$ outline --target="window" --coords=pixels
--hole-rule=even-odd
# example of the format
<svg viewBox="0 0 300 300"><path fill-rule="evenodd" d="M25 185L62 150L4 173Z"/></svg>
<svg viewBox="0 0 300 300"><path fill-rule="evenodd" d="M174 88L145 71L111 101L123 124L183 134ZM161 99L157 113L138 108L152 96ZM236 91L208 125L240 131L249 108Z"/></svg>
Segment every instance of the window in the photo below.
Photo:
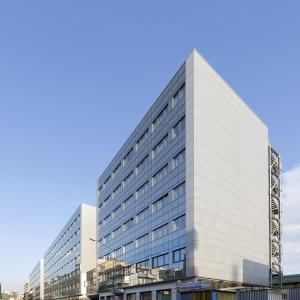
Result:
<svg viewBox="0 0 300 300"><path fill-rule="evenodd" d="M186 220L186 219L184 214L183 216L181 216L172 221L172 231L175 231L185 228Z"/></svg>
<svg viewBox="0 0 300 300"><path fill-rule="evenodd" d="M123 184L123 188L124 188L133 180L134 176L133 171L124 179Z"/></svg>
<svg viewBox="0 0 300 300"><path fill-rule="evenodd" d="M112 198L110 194L104 201L104 207L105 207L109 205L112 199Z"/></svg>
<svg viewBox="0 0 300 300"><path fill-rule="evenodd" d="M114 218L120 213L122 208L120 204L113 212L112 214L112 218Z"/></svg>
<svg viewBox="0 0 300 300"><path fill-rule="evenodd" d="M152 300L152 292L150 291L148 292L141 292L140 295L140 299L143 300Z"/></svg>
<svg viewBox="0 0 300 300"><path fill-rule="evenodd" d="M157 116L152 123L152 132L157 128L159 124L161 124L162 121L167 112L168 108L168 105L166 105L163 109Z"/></svg>
<svg viewBox="0 0 300 300"><path fill-rule="evenodd" d="M181 249L180 249L173 251L173 261L174 263L178 262L186 260L185 259L186 254L186 250L187 249L183 248Z"/></svg>
<svg viewBox="0 0 300 300"><path fill-rule="evenodd" d="M109 183L111 179L111 175L105 180L104 185L104 187Z"/></svg>
<svg viewBox="0 0 300 300"><path fill-rule="evenodd" d="M152 204L152 213L154 213L158 211L164 207L166 206L168 198L168 194L164 195L164 196L160 198Z"/></svg>
<svg viewBox="0 0 300 300"><path fill-rule="evenodd" d="M185 117L183 117L172 129L172 139L173 139L179 135L179 134L185 130Z"/></svg>
<svg viewBox="0 0 300 300"><path fill-rule="evenodd" d="M136 263L136 267L138 271L142 271L149 268L149 260L144 260L146 261L143 261Z"/></svg>
<svg viewBox="0 0 300 300"><path fill-rule="evenodd" d="M134 249L134 245L133 241L129 243L124 246L124 253L128 253L130 251Z"/></svg>
<svg viewBox="0 0 300 300"><path fill-rule="evenodd" d="M130 205L133 203L134 198L133 194L123 202L123 210L124 210Z"/></svg>
<svg viewBox="0 0 300 300"><path fill-rule="evenodd" d="M133 153L133 148L131 148L127 154L125 156L123 160L123 166L124 166L132 159Z"/></svg>
<svg viewBox="0 0 300 300"><path fill-rule="evenodd" d="M168 234L168 224L166 224L154 230L153 231L153 240L156 240L165 236Z"/></svg>
<svg viewBox="0 0 300 300"><path fill-rule="evenodd" d="M136 293L131 293L129 294L126 295L126 300L136 300Z"/></svg>
<svg viewBox="0 0 300 300"><path fill-rule="evenodd" d="M103 222L102 221L98 223L98 230L101 230L103 226Z"/></svg>
<svg viewBox="0 0 300 300"><path fill-rule="evenodd" d="M136 240L136 247L139 247L144 245L148 243L149 239L149 235L147 234L145 235L144 235L140 237Z"/></svg>
<svg viewBox="0 0 300 300"><path fill-rule="evenodd" d="M119 227L113 231L113 238L115 238L119 236L121 234L122 230L121 226Z"/></svg>
<svg viewBox="0 0 300 300"><path fill-rule="evenodd" d="M115 258L120 256L121 254L122 256L122 248L119 248L114 251L114 256Z"/></svg>
<svg viewBox="0 0 300 300"><path fill-rule="evenodd" d="M116 177L120 172L121 168L121 164L120 162L113 172L113 177Z"/></svg>
<svg viewBox="0 0 300 300"><path fill-rule="evenodd" d="M117 195L121 190L121 184L119 184L115 189L112 194L112 198L115 198Z"/></svg>
<svg viewBox="0 0 300 300"><path fill-rule="evenodd" d="M110 213L104 220L104 225L105 225L109 222L111 221L112 217L112 216Z"/></svg>
<svg viewBox="0 0 300 300"><path fill-rule="evenodd" d="M167 176L168 170L168 164L167 164L157 172L152 178L152 186L153 186L159 182L164 178Z"/></svg>
<svg viewBox="0 0 300 300"><path fill-rule="evenodd" d="M136 197L137 199L144 195L148 190L148 182L147 182L141 186L136 192Z"/></svg>
<svg viewBox="0 0 300 300"><path fill-rule="evenodd" d="M158 154L162 152L167 145L168 141L168 135L165 135L161 141L153 148L152 153L152 159L154 159Z"/></svg>
<svg viewBox="0 0 300 300"><path fill-rule="evenodd" d="M183 196L185 193L185 182L184 182L180 184L173 189L172 194L172 200L175 200L181 196Z"/></svg>
<svg viewBox="0 0 300 300"><path fill-rule="evenodd" d="M152 258L152 267L155 268L169 264L168 263L168 254L165 254Z"/></svg>
<svg viewBox="0 0 300 300"><path fill-rule="evenodd" d="M140 174L140 173L146 166L148 162L149 158L148 154L137 166L136 169L136 175Z"/></svg>
<svg viewBox="0 0 300 300"><path fill-rule="evenodd" d="M136 144L136 151L137 151L147 138L149 133L149 129L147 129L138 140Z"/></svg>
<svg viewBox="0 0 300 300"><path fill-rule="evenodd" d="M156 299L159 300L171 300L172 296L171 298L171 290L160 290L162 291L157 291L157 295Z"/></svg>
<svg viewBox="0 0 300 300"><path fill-rule="evenodd" d="M172 99L172 108L174 108L180 100L184 98L185 94L185 84L183 84L180 88L174 95Z"/></svg>
<svg viewBox="0 0 300 300"><path fill-rule="evenodd" d="M138 223L145 219L148 215L149 214L149 210L148 207L136 215L136 223Z"/></svg>
<svg viewBox="0 0 300 300"><path fill-rule="evenodd" d="M103 244L105 244L109 242L109 240L110 242L112 238L111 234L106 235L103 239Z"/></svg>
<svg viewBox="0 0 300 300"><path fill-rule="evenodd" d="M133 227L134 223L134 221L133 216L132 218L128 220L128 221L123 224L123 231L129 230L129 229Z"/></svg>
<svg viewBox="0 0 300 300"><path fill-rule="evenodd" d="M179 166L179 165L185 161L185 149L184 149L181 151L173 158L172 163L172 169L174 169Z"/></svg>

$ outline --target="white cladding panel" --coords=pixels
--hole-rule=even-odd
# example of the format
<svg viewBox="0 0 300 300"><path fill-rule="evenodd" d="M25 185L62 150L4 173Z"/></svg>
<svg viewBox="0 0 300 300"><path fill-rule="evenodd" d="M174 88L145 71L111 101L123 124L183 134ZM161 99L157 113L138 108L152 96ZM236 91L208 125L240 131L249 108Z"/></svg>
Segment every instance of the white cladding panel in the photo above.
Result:
<svg viewBox="0 0 300 300"><path fill-rule="evenodd" d="M269 277L269 229L268 172L268 129L261 121L226 83L199 54L195 49L186 61L186 87L187 173L187 274L191 276L201 276L211 278L257 284L268 285Z"/></svg>

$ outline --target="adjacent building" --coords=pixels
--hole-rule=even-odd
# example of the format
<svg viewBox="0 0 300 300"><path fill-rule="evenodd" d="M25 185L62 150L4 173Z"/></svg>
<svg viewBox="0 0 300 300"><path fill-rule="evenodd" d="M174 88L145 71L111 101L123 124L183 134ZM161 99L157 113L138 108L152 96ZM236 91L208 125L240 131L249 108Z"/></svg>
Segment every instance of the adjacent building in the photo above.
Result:
<svg viewBox="0 0 300 300"><path fill-rule="evenodd" d="M86 299L87 272L95 268L96 264L96 208L93 206L83 204L77 209L47 250L44 256L30 274L30 279L29 283L30 289L30 298L34 300L43 300L64 299L69 300Z"/></svg>
<svg viewBox="0 0 300 300"><path fill-rule="evenodd" d="M23 296L24 294L24 300L29 300L29 284L27 281L24 285L24 291ZM1 296L0 298L1 300Z"/></svg>
<svg viewBox="0 0 300 300"><path fill-rule="evenodd" d="M44 300L44 260L42 257L37 264L35 266L31 272L29 276L29 296L31 300Z"/></svg>
<svg viewBox="0 0 300 300"><path fill-rule="evenodd" d="M188 292L197 289L208 289L219 287L249 285L270 286L274 275L281 276L281 236L280 171L280 157L270 144L267 127L223 79L214 70L197 51L193 50L97 181L97 271L100 297L109 299L115 295L125 299L175 299L179 292Z"/></svg>

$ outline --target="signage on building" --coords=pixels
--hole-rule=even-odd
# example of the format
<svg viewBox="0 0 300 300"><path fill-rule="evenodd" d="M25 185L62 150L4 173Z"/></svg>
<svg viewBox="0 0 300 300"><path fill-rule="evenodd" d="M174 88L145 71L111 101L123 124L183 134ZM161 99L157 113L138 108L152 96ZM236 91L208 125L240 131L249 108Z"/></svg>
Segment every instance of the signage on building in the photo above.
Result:
<svg viewBox="0 0 300 300"><path fill-rule="evenodd" d="M179 281L177 284L177 289L178 287L179 292L187 292L203 290L208 290L212 289L212 285L210 281L206 280L198 280L196 281L191 281L183 282Z"/></svg>

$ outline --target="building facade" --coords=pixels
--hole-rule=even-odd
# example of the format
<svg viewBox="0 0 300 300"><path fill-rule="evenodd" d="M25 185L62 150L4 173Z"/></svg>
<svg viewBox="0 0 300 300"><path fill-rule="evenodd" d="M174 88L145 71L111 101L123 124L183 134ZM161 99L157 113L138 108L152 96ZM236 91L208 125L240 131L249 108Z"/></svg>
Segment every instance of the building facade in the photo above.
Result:
<svg viewBox="0 0 300 300"><path fill-rule="evenodd" d="M155 297L151 291L158 290L156 295L160 300L176 297L179 281L207 279L216 282L226 282L230 285L253 285L270 286L272 275L281 274L280 251L272 251L272 241L276 236L280 250L281 231L272 230L272 218L271 191L273 186L271 173L272 161L267 127L203 58L195 49L194 49L97 181L97 251L98 265L97 269L100 297L110 297L113 293L130 299ZM280 190L277 197L280 212ZM280 219L281 212L275 217ZM169 288L165 285L170 282Z"/></svg>
<svg viewBox="0 0 300 300"><path fill-rule="evenodd" d="M37 300L64 299L69 300L86 299L86 275L88 271L95 268L96 264L96 208L93 206L81 204L45 253L44 258L40 260L39 264L34 268L30 275L29 285L30 291L29 299Z"/></svg>
<svg viewBox="0 0 300 300"><path fill-rule="evenodd" d="M37 264L35 266L31 272L29 276L29 298L32 300L44 300L44 260L42 257Z"/></svg>

